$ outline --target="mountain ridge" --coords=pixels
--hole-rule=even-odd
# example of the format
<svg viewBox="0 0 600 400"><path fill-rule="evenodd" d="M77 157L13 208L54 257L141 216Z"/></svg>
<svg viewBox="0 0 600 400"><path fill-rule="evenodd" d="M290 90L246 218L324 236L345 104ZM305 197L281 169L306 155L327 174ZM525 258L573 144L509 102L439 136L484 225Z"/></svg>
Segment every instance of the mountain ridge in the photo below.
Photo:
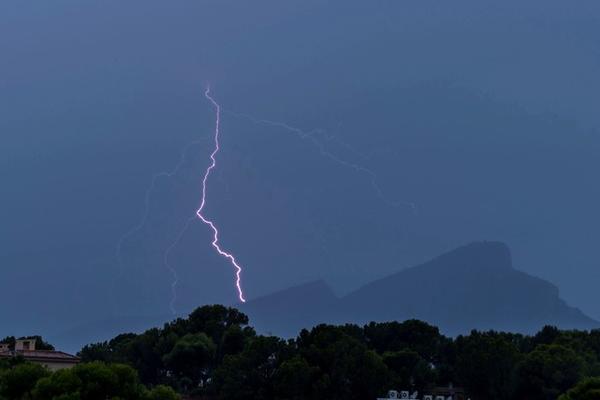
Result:
<svg viewBox="0 0 600 400"><path fill-rule="evenodd" d="M557 286L545 280L514 269L509 247L505 243L481 241L468 244L442 254L427 262L398 271L386 277L369 282L343 296L337 296L329 285L322 279L310 281L249 300L245 303L233 305L249 316L250 322L260 333L290 338L296 336L300 330L323 323L332 324L380 322L396 320L419 319L439 327L442 333L452 336L469 332L473 329L534 333L545 325L554 325L563 329L585 329L600 328L600 323L563 301ZM50 337L57 345L75 352L78 347L92 341L105 340L124 332L141 332L151 324L168 323L169 317L138 317L132 316L83 324Z"/></svg>
<svg viewBox="0 0 600 400"><path fill-rule="evenodd" d="M294 336L298 330L323 322L334 323L366 323L373 321L420 319L440 327L443 332L450 335L465 333L473 329L489 329L531 333L546 325L555 325L561 328L574 329L587 329L600 327L600 322L593 320L578 309L570 306L562 299L557 286L545 280L514 269L509 247L501 242L482 241L468 244L445 253L425 263L404 269L388 276L368 283L341 297L337 297L325 282L317 281L293 287L289 295L285 290L276 292L276 296L264 296L240 306L241 310L247 313L258 329L288 337ZM303 287L311 288L304 294L300 293ZM322 304L317 299L327 298ZM278 306L265 306L272 303Z"/></svg>

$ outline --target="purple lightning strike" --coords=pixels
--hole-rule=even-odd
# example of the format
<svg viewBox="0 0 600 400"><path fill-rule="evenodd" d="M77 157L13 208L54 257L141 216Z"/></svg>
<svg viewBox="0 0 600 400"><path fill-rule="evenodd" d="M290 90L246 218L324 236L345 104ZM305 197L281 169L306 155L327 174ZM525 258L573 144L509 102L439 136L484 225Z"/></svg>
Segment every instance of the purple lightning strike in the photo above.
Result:
<svg viewBox="0 0 600 400"><path fill-rule="evenodd" d="M212 170L216 167L216 156L220 149L219 140L220 119L221 107L210 95L210 87L206 87L205 96L213 105L216 111L216 116L214 136L214 142L215 146L213 151L210 156L211 162L210 166L206 170L202 182L202 197L200 206L196 212L197 217L201 219L203 223L209 226L213 232L213 238L212 245L220 255L228 259L235 268L236 270L236 285L238 292L238 296L241 302L245 302L245 300L241 286L241 275L242 269L233 255L223 250L219 244L219 231L214 223L206 217L203 213L206 201L207 182Z"/></svg>
<svg viewBox="0 0 600 400"><path fill-rule="evenodd" d="M176 315L175 304L177 300L177 288L179 280L176 270L169 261L171 254L177 247L193 222L199 219L211 228L213 233L212 245L220 255L228 259L236 271L236 285L240 301L245 302L244 294L241 285L241 277L242 269L234 255L223 250L219 243L219 231L215 224L204 215L204 210L206 202L207 183L212 171L216 166L216 156L220 150L219 135L221 112L227 112L235 117L249 120L256 124L276 127L297 135L300 139L308 141L317 148L321 155L342 166L363 174L367 176L377 196L389 206L396 207L402 206L411 208L416 216L418 207L413 203L400 201L388 198L378 183L378 178L375 172L362 164L336 154L328 149L326 142L333 142L345 148L363 161L366 161L372 157L360 153L346 143L322 129L315 129L311 131L305 131L282 122L256 118L250 115L237 113L222 108L210 95L210 87L203 93L215 108L216 114L214 137L214 149L210 155L211 163L205 171L202 182L202 195L200 207L196 210L196 214L188 218L181 232L177 235L175 240L165 251L163 258L163 263L172 276L171 289L172 296L169 305L172 313ZM141 221L121 238L117 245L116 253L119 267L119 279L123 272L122 250L125 243L130 237L144 228L150 215L150 198L159 179L164 178L171 178L178 174L186 162L186 156L191 147L202 143L198 140L188 144L183 150L179 162L173 170L159 173L153 176L151 184L146 192L144 206ZM110 295L114 302L114 293L115 280L110 291ZM326 143L319 139L324 138Z"/></svg>

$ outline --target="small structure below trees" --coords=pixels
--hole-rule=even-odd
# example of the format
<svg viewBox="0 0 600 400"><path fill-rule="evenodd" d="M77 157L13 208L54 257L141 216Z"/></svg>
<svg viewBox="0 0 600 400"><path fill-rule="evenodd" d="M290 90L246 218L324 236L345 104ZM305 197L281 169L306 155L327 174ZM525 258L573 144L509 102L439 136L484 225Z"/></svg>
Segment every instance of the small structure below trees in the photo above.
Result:
<svg viewBox="0 0 600 400"><path fill-rule="evenodd" d="M422 400L465 400L466 398L464 390L461 388L456 388L451 384L447 387L438 387L430 389L422 398ZM379 398L376 400L387 400L406 399L421 400L419 396L419 392L413 392L412 394L408 391L403 391L389 390L386 398Z"/></svg>

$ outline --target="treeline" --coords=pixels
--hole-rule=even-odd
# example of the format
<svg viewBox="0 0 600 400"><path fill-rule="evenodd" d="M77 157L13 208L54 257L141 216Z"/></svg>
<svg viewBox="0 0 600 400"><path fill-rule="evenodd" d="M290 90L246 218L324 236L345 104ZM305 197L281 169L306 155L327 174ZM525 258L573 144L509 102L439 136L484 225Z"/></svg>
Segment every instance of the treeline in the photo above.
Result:
<svg viewBox="0 0 600 400"><path fill-rule="evenodd" d="M339 326L321 325L309 330L304 330L293 340L257 335L245 315L234 309L221 306L206 306L196 310L186 319L178 319L160 329L152 329L140 335L130 334L121 335L108 342L88 345L79 353L83 360L127 364L135 368L144 384L151 386L161 384L171 386L181 393L233 400L240 399L374 399L392 388L423 392L434 386L463 386L472 399L505 399L554 400L582 381L579 392L595 391L600 400L600 382L584 378L600 376L600 332L561 331L552 327L546 327L534 336L496 332L473 332L469 335L450 338L443 336L437 328L415 319L404 322L372 323L365 326L349 325Z"/></svg>
<svg viewBox="0 0 600 400"><path fill-rule="evenodd" d="M234 309L216 305L198 308L185 319L179 319L141 334L122 334L107 342L85 346L79 354L83 363L72 369L51 373L41 367L15 359L0 362L0 399L86 400L107 399L171 400L179 397L176 393L194 398L238 400L374 399L392 389L426 392L435 387L453 384L464 388L472 400L523 400L600 400L600 373L600 332L563 331L547 326L534 336L507 333L473 331L468 335L451 338L441 335L437 328L417 320L342 326L321 325L301 332L294 340L284 340L276 337L257 335L245 315Z"/></svg>

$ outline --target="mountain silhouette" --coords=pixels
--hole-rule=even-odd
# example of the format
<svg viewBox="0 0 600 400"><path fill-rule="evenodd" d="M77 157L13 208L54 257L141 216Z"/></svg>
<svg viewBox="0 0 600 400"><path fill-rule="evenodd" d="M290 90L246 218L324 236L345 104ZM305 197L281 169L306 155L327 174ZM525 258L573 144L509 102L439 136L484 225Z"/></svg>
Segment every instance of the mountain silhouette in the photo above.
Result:
<svg viewBox="0 0 600 400"><path fill-rule="evenodd" d="M266 333L288 337L295 336L308 322L308 326L313 326L319 323L333 323L331 319L339 305L339 300L329 286L324 281L320 280L289 288L266 296L255 299L238 307L250 317L250 323Z"/></svg>
<svg viewBox="0 0 600 400"><path fill-rule="evenodd" d="M290 338L296 336L300 330L322 323L334 324L379 322L396 320L419 319L439 327L444 334L451 335L467 333L473 329L485 330L489 329L525 333L536 332L545 325L553 325L563 329L585 329L600 328L600 323L590 318L577 309L569 306L559 296L559 289L549 282L514 269L509 248L505 244L497 242L475 242L446 253L426 263L406 269L367 284L343 297L337 297L325 281L319 280L288 288L235 306L248 315L252 326L260 333ZM153 317L121 317L81 324L49 337L58 347L75 352L83 345L92 341L107 340L122 332L141 332L146 329L169 321L173 316L162 315Z"/></svg>
<svg viewBox="0 0 600 400"><path fill-rule="evenodd" d="M564 329L588 329L600 327L600 323L590 318L577 309L569 306L559 296L559 291L556 286L544 280L514 269L509 248L501 242L475 242L449 252L421 265L407 269L367 284L341 298L336 298L330 288L323 282L315 282L281 291L246 303L240 308L249 315L252 322L260 331L288 337L296 335L299 329L323 322L336 323L366 323L372 321L419 319L438 326L445 334L452 335L468 332L473 329L489 329L527 333L535 332L545 325L554 325Z"/></svg>

